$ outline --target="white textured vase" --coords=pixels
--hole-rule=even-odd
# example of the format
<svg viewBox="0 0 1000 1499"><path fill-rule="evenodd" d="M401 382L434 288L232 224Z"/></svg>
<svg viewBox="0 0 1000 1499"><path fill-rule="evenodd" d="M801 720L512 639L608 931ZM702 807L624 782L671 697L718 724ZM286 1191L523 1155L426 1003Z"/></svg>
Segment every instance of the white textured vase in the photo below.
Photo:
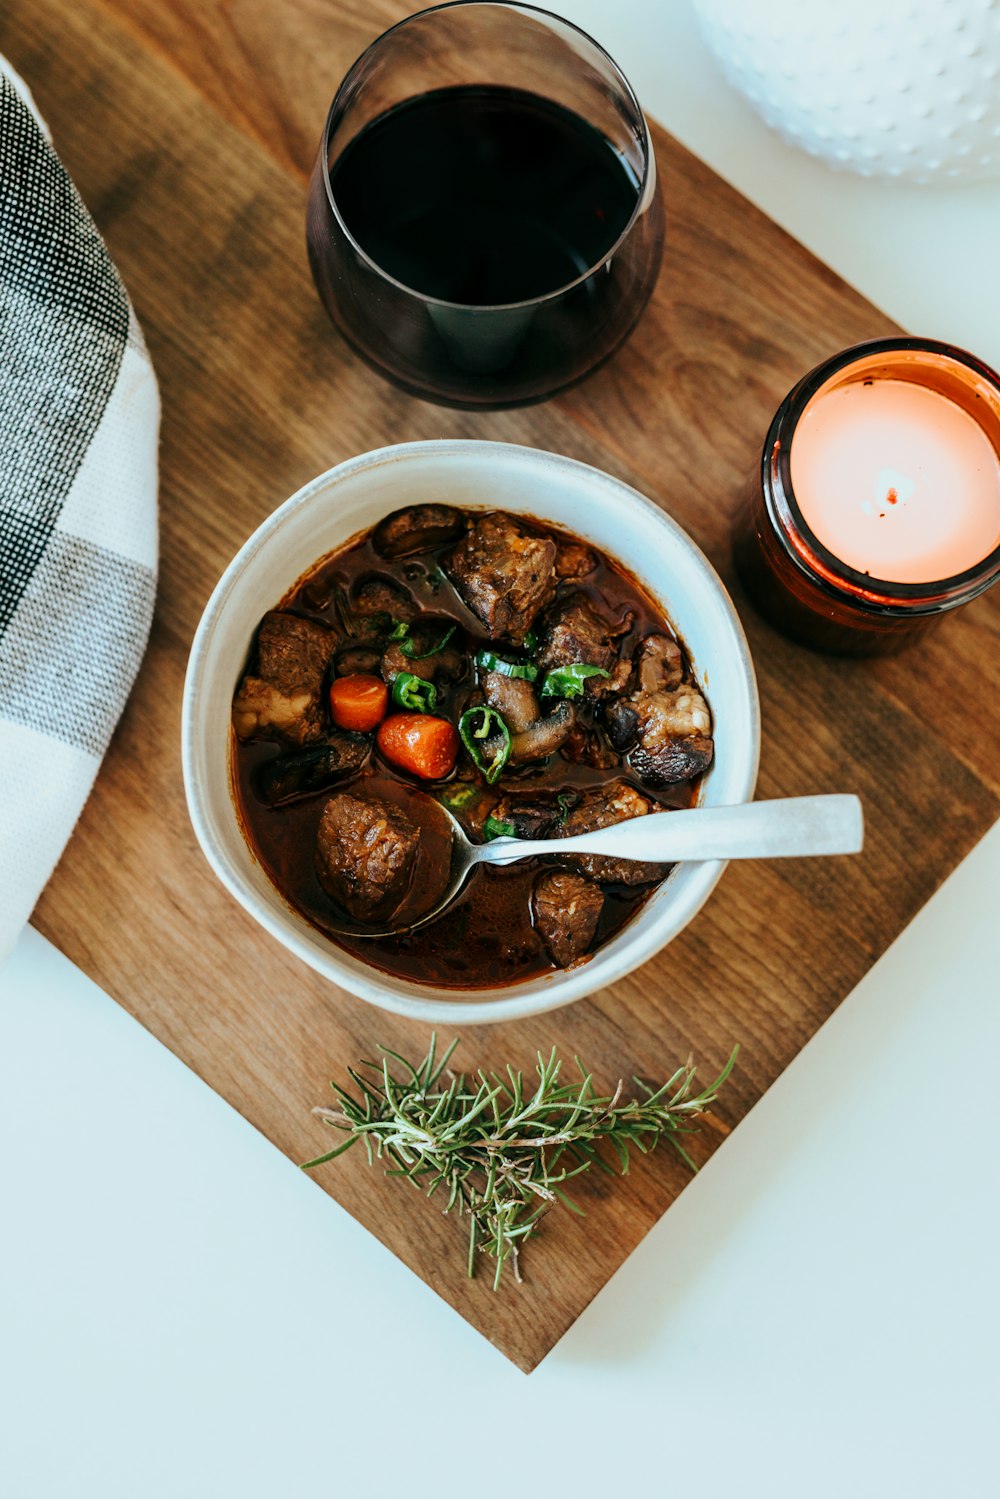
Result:
<svg viewBox="0 0 1000 1499"><path fill-rule="evenodd" d="M968 180L1000 174L1000 0L694 0L702 30L727 78L787 140L838 167L918 182L947 178Z"/></svg>

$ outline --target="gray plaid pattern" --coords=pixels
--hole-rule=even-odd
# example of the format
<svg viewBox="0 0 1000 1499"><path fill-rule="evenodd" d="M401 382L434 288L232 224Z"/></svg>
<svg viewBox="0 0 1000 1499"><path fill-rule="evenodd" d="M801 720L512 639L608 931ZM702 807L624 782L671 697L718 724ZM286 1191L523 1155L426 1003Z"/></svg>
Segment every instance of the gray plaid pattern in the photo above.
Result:
<svg viewBox="0 0 1000 1499"><path fill-rule="evenodd" d="M148 356L124 287L90 216L25 99L12 84L0 57L0 781L0 960L17 935L72 829L135 678L148 636L155 595L155 456L159 405Z"/></svg>
<svg viewBox="0 0 1000 1499"><path fill-rule="evenodd" d="M155 590L154 572L80 539L55 532L13 619L0 641L0 715L101 757L128 697L136 667L145 647ZM72 640L72 651L64 653L62 644Z"/></svg>
<svg viewBox="0 0 1000 1499"><path fill-rule="evenodd" d="M43 553L60 508L113 389L128 335L128 298L98 233L69 178L24 101L5 76L0 76L0 450L0 632L5 628Z"/></svg>

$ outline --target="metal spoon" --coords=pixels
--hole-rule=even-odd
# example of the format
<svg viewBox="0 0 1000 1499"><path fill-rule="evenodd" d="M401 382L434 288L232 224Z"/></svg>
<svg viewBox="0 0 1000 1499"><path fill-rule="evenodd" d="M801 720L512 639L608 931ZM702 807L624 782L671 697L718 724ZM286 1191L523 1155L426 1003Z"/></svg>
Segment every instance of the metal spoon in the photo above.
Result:
<svg viewBox="0 0 1000 1499"><path fill-rule="evenodd" d="M596 831L562 839L528 840L504 837L482 844L473 844L448 809L435 802L435 808L449 819L454 830L450 879L429 908L395 926L367 926L353 922L327 923L331 931L357 937L378 938L413 931L435 918L460 893L473 869L480 865L503 865L537 856L561 858L570 854L594 854L666 864L693 861L833 855L859 853L863 842L863 818L860 800L854 794L821 795L673 811L628 819Z"/></svg>

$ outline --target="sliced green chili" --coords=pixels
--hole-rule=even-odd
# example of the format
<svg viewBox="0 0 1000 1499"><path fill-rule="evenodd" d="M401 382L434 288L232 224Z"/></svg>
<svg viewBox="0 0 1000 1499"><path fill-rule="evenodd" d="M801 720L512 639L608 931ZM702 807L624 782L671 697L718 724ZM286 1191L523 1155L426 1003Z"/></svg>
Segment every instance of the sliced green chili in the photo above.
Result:
<svg viewBox="0 0 1000 1499"><path fill-rule="evenodd" d="M569 792L560 792L557 798L557 801L560 812L560 824L565 825L570 811L575 804L577 799L576 794Z"/></svg>
<svg viewBox="0 0 1000 1499"><path fill-rule="evenodd" d="M533 629L529 629L525 635L524 640L524 649L529 653L534 652L538 644L538 635Z"/></svg>
<svg viewBox="0 0 1000 1499"><path fill-rule="evenodd" d="M583 696L586 680L594 676L609 677L610 673L605 669L580 662L576 662L568 666L555 668L548 672L543 681L540 690L542 696L555 696L569 699Z"/></svg>
<svg viewBox="0 0 1000 1499"><path fill-rule="evenodd" d="M449 641L457 628L457 624L452 624L444 633L438 642L425 651L418 651L412 637L407 635L399 640L399 646L401 653L409 660L424 660L442 650Z"/></svg>
<svg viewBox="0 0 1000 1499"><path fill-rule="evenodd" d="M410 625L404 620L391 620L391 628L388 638L391 641L399 641L403 640L408 636Z"/></svg>
<svg viewBox="0 0 1000 1499"><path fill-rule="evenodd" d="M538 667L531 663L514 663L501 658L489 650L480 650L476 655L476 664L483 670L494 671L507 676L534 682L540 673Z"/></svg>
<svg viewBox="0 0 1000 1499"><path fill-rule="evenodd" d="M484 825L484 833L487 842L499 837L517 837L516 827L513 823L495 818L491 815L486 818Z"/></svg>
<svg viewBox="0 0 1000 1499"><path fill-rule="evenodd" d="M477 768L484 774L488 783L492 784L504 768L510 755L511 743L510 731L503 718L495 709L484 705L468 708L461 716L458 726L460 736L465 747ZM491 741L497 736L501 742L488 762L483 755L483 741ZM473 727L477 716L481 716L482 724L480 728Z"/></svg>
<svg viewBox="0 0 1000 1499"><path fill-rule="evenodd" d="M437 694L434 684L412 673L400 671L393 682L392 693L393 702L401 708L412 711L433 714L436 708Z"/></svg>
<svg viewBox="0 0 1000 1499"><path fill-rule="evenodd" d="M473 784L466 783L447 788L441 793L441 799L448 808L458 810L466 807L480 795L480 788Z"/></svg>

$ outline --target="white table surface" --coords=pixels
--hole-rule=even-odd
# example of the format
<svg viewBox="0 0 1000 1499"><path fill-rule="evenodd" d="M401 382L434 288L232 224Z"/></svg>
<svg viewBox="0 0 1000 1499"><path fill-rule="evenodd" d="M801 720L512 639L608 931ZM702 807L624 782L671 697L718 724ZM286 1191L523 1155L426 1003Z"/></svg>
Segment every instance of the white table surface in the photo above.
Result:
<svg viewBox="0 0 1000 1499"><path fill-rule="evenodd" d="M27 931L0 978L0 1491L12 1499L159 1499L300 1494L390 1496L503 1490L672 1493L735 1487L743 1496L933 1496L986 1491L995 1481L997 1188L1000 833L995 827L789 1069L535 1373L527 1379L34 931ZM722 82L700 42L685 0L562 0L559 9L599 35L627 69L646 105L691 147L906 326L957 341L1000 363L1000 320L992 264L1000 227L1000 185L912 190L839 175L783 146Z"/></svg>

